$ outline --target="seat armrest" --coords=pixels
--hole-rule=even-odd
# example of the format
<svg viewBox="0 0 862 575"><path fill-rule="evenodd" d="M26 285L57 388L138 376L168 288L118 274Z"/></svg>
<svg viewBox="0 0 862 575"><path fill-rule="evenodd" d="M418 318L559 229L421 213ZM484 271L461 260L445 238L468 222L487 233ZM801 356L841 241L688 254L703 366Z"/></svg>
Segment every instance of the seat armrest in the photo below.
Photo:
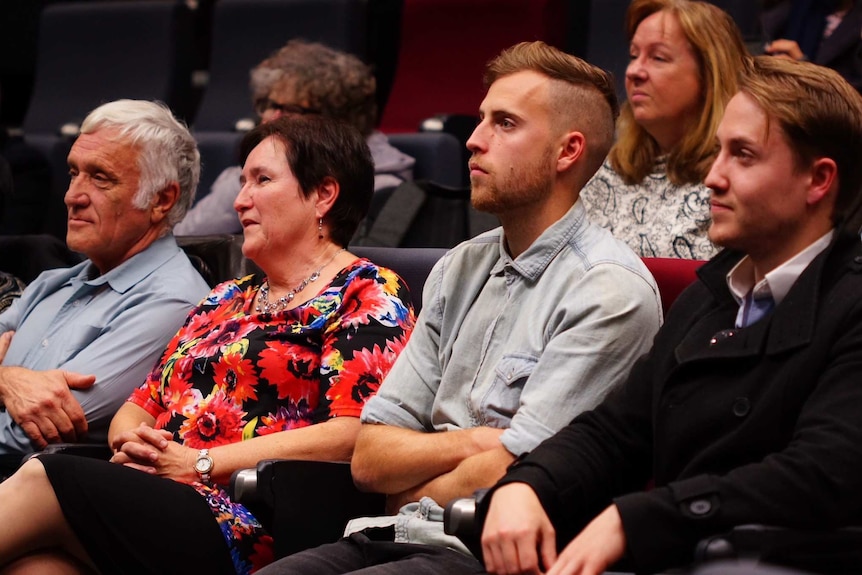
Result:
<svg viewBox="0 0 862 575"><path fill-rule="evenodd" d="M790 567L822 573L853 573L862 571L862 527L849 527L833 530L803 530L753 524L737 526L728 532L701 540L695 550L695 558L697 562L733 559L755 560L771 564Z"/></svg>
<svg viewBox="0 0 862 575"><path fill-rule="evenodd" d="M383 514L385 509L385 495L360 492L353 482L349 463L296 460L266 460L258 463L256 469L235 471L231 479L231 497L249 508L273 536L275 556L281 557L301 550L336 541L343 533L347 521L353 518Z"/></svg>
<svg viewBox="0 0 862 575"><path fill-rule="evenodd" d="M484 520L484 515L487 510L484 499L490 490L486 488L477 490L472 497L454 499L447 504L444 510L444 530L446 534L456 536L473 554L477 558L482 562L481 536Z"/></svg>

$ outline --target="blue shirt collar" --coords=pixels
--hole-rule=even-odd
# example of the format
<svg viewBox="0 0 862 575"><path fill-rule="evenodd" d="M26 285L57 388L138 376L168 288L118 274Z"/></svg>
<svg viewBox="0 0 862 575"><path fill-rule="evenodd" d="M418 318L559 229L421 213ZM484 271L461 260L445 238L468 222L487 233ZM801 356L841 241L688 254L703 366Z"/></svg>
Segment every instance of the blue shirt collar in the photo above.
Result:
<svg viewBox="0 0 862 575"><path fill-rule="evenodd" d="M78 283L96 287L108 284L116 293L124 293L160 266L176 252L180 249L171 233L157 239L144 250L136 254L105 274L89 279L93 273L99 273L89 259L77 265L76 272L67 283Z"/></svg>
<svg viewBox="0 0 862 575"><path fill-rule="evenodd" d="M524 252L514 259L508 253L505 246L505 235L501 232L499 242L500 258L495 266L491 269L491 274L499 274L508 266L522 276L532 281L537 281L542 275L548 266L559 253L583 228L586 221L586 211L579 198L568 211L558 220L546 229Z"/></svg>

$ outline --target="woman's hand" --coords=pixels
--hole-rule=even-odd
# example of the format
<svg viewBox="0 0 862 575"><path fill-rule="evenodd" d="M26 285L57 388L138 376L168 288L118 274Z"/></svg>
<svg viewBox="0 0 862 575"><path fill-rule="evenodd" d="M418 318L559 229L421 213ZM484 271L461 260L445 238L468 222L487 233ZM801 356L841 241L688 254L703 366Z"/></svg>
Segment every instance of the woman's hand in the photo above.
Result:
<svg viewBox="0 0 862 575"><path fill-rule="evenodd" d="M112 447L115 451L112 462L128 466L145 472L183 481L192 481L198 479L193 467L198 451L183 446L173 441L171 433L165 430L157 430L142 422L138 427L118 435L112 443Z"/></svg>

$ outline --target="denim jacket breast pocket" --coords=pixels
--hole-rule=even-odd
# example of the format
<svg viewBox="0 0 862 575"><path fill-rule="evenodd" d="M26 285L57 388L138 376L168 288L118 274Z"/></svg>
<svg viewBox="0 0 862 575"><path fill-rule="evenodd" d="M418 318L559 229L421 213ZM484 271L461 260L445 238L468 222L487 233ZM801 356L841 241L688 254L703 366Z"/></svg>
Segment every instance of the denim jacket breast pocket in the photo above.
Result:
<svg viewBox="0 0 862 575"><path fill-rule="evenodd" d="M524 354L510 354L501 358L495 367L494 381L484 395L479 406L484 425L499 428L508 428L514 415L520 406L520 397L527 380L534 369L538 361L537 357Z"/></svg>

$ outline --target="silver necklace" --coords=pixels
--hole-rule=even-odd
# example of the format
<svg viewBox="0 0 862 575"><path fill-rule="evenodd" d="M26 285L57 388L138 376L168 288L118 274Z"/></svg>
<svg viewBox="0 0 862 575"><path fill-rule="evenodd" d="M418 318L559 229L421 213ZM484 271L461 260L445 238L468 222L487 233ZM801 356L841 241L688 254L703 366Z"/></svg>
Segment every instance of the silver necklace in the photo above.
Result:
<svg viewBox="0 0 862 575"><path fill-rule="evenodd" d="M303 291L308 284L319 279L322 270L330 264L346 248L341 248L324 264L305 279L297 286L284 295L273 302L269 302L269 286L268 279L264 281L259 290L259 296L255 311L259 313L273 313L284 310L292 301L299 292Z"/></svg>

